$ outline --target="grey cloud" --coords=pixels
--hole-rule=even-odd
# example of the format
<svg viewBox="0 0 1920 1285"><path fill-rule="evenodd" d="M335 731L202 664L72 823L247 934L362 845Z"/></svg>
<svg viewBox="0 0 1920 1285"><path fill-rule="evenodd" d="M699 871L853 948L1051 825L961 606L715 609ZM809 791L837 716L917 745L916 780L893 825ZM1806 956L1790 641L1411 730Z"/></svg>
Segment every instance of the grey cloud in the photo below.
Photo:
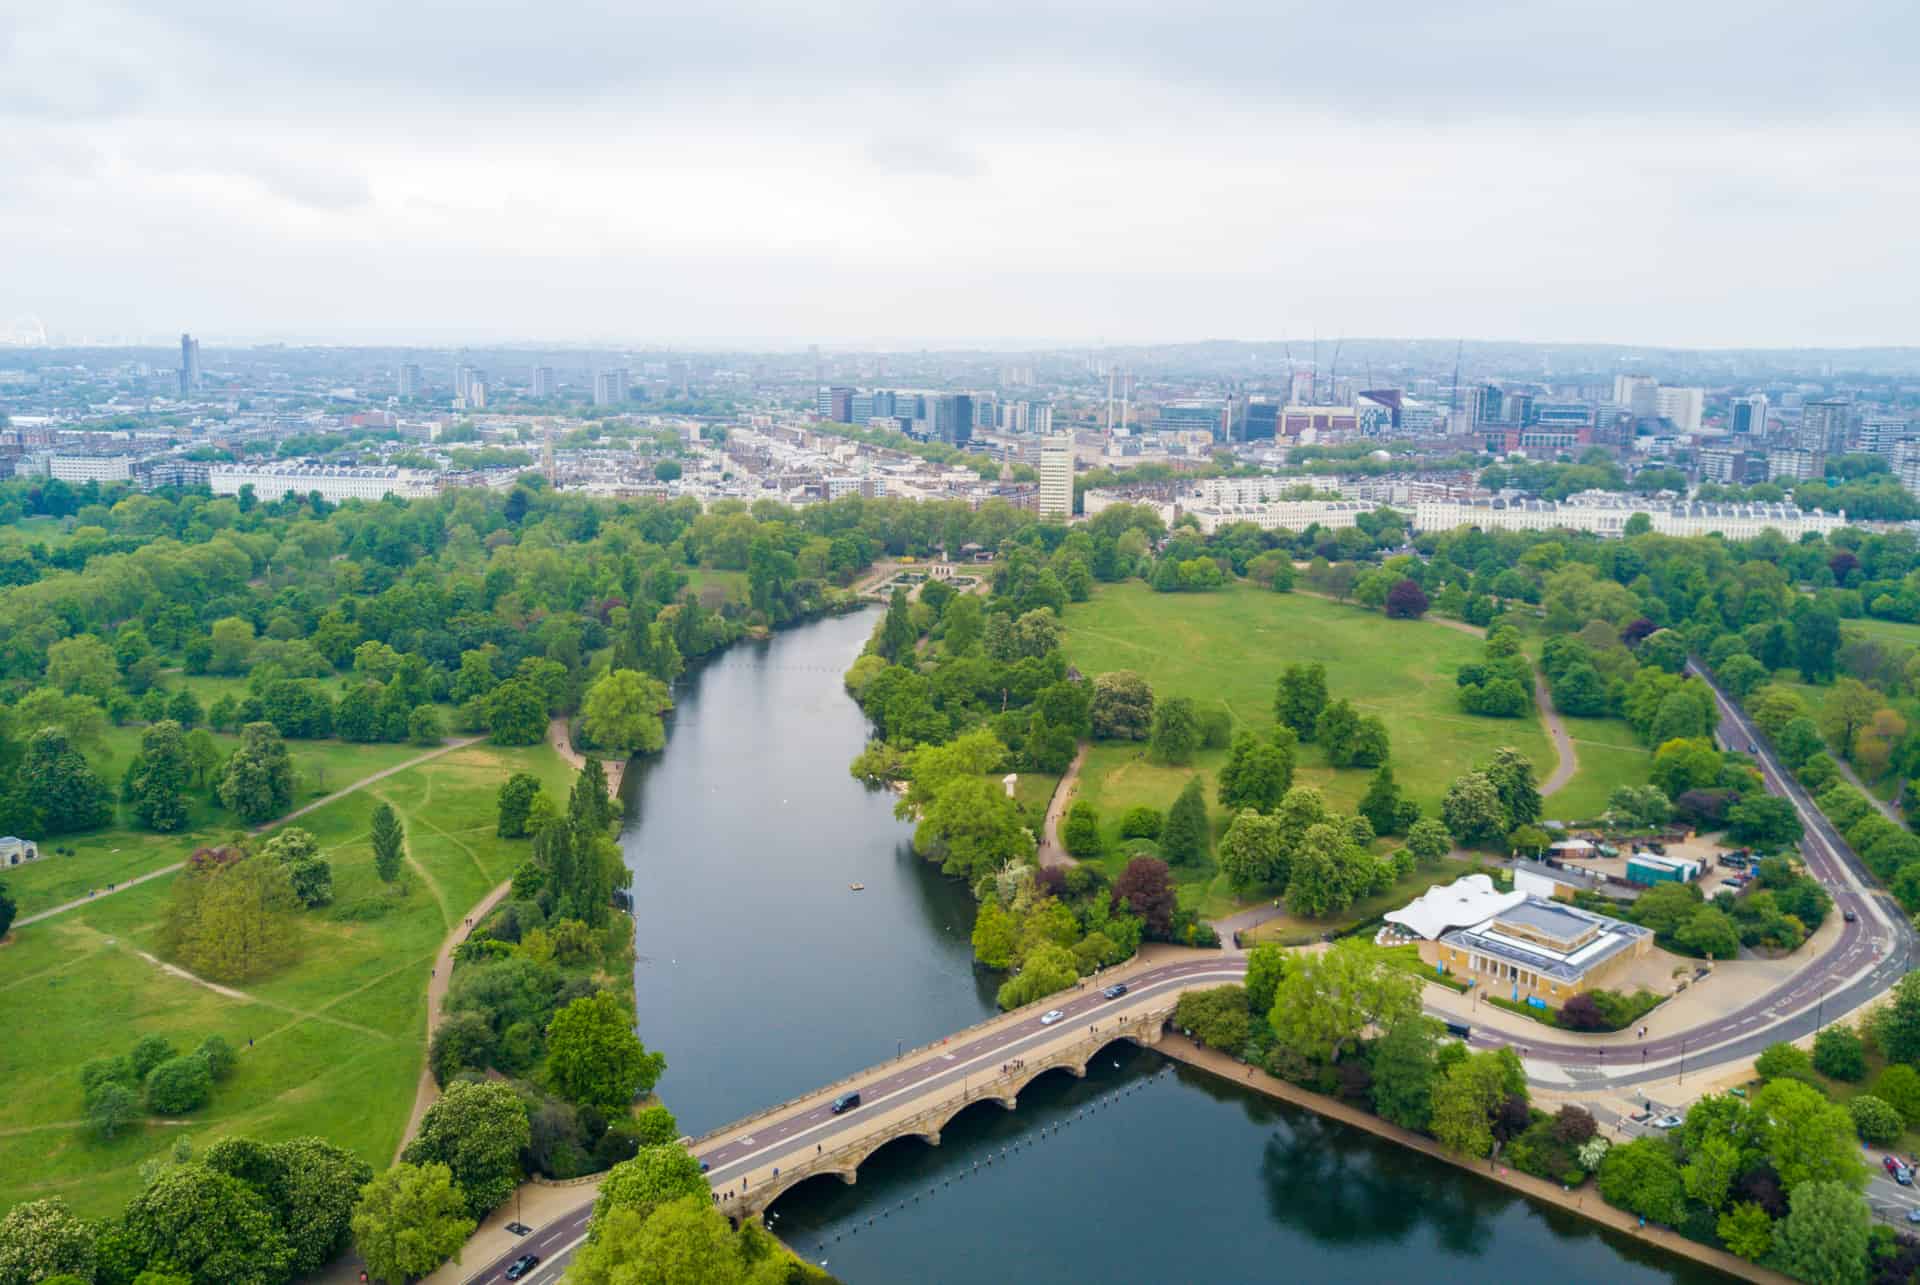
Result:
<svg viewBox="0 0 1920 1285"><path fill-rule="evenodd" d="M985 172L985 163L976 153L934 139L896 137L876 140L868 146L868 159L875 168L887 174L932 176L962 179L978 177Z"/></svg>
<svg viewBox="0 0 1920 1285"><path fill-rule="evenodd" d="M337 213L356 209L371 201L371 190L365 178L360 174L314 162L286 152L272 151L217 141L195 141L146 146L137 153L140 164L161 173L221 175L243 179L282 199L320 212Z"/></svg>

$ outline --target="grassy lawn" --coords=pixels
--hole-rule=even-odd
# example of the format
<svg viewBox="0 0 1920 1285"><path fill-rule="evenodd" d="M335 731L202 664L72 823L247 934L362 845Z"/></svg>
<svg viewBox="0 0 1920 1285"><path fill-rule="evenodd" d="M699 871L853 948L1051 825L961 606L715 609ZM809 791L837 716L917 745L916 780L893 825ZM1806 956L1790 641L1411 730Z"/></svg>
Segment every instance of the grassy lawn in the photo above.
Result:
<svg viewBox="0 0 1920 1285"><path fill-rule="evenodd" d="M1920 647L1920 624L1911 624L1867 617L1857 619L1841 620L1842 632L1853 631L1866 635L1870 639L1891 645L1911 647Z"/></svg>
<svg viewBox="0 0 1920 1285"><path fill-rule="evenodd" d="M198 1148L220 1136L242 1133L268 1140L318 1133L383 1167L390 1160L409 1112L425 1050L425 967L451 927L526 856L528 843L494 838L494 795L511 771L531 771L559 793L572 775L546 746L512 750L477 745L398 774L317 811L299 822L317 835L335 872L335 903L299 918L299 959L277 975L241 985L248 998L233 999L163 973L135 952L154 953L173 880L164 878L14 933L0 950L0 1001L36 1020L16 1023L9 1050L11 1090L0 1107L0 1204L60 1194L85 1216L116 1210L138 1186L138 1165L186 1134ZM179 1124L151 1123L111 1143L97 1142L75 1124L83 1113L78 1068L91 1057L123 1052L149 1032L164 1034L183 1050L218 1032L240 1049L239 1068L206 1108ZM368 816L382 799L399 809L407 826L409 894L392 898L377 882L367 838Z"/></svg>
<svg viewBox="0 0 1920 1285"><path fill-rule="evenodd" d="M1264 922L1243 935L1243 940L1254 942L1274 942L1289 946L1306 944L1321 939L1327 932L1340 930L1402 907L1434 886L1451 882L1474 869L1478 862L1447 857L1432 867L1417 869L1384 892L1358 901L1343 914L1324 920L1303 919L1289 914ZM1413 971L1428 977L1419 962L1416 947L1407 945L1394 960L1404 966L1410 958Z"/></svg>
<svg viewBox="0 0 1920 1285"><path fill-rule="evenodd" d="M746 602L748 595L748 577L745 571L693 569L686 572L689 588L697 595L710 586L719 588L725 592L728 599L738 602Z"/></svg>
<svg viewBox="0 0 1920 1285"><path fill-rule="evenodd" d="M1580 764L1577 773L1560 791L1545 800L1545 815L1553 820L1580 821L1592 819L1605 809L1610 793L1620 785L1646 785L1653 756L1622 719L1562 717Z"/></svg>
<svg viewBox="0 0 1920 1285"><path fill-rule="evenodd" d="M1552 770L1555 755L1534 714L1517 720L1481 718L1459 711L1454 676L1460 666L1482 657L1480 640L1432 622L1391 621L1376 613L1315 598L1275 594L1238 584L1210 594L1159 594L1137 582L1098 586L1091 602L1067 607L1065 647L1069 660L1088 676L1119 668L1142 672L1159 696L1189 696L1202 705L1224 703L1239 726L1264 731L1272 726L1275 685L1287 663L1318 660L1327 667L1330 694L1384 719L1392 736L1394 773L1403 789L1433 815L1449 781L1507 744L1531 758L1542 778ZM1138 746L1098 746L1089 760L1081 791L1106 813L1140 802L1164 808L1177 793L1188 770L1163 768L1140 761ZM1351 810L1365 791L1368 769L1333 770L1315 745L1301 753L1296 781L1322 789L1333 806ZM1203 754L1193 767L1212 778L1225 752Z"/></svg>

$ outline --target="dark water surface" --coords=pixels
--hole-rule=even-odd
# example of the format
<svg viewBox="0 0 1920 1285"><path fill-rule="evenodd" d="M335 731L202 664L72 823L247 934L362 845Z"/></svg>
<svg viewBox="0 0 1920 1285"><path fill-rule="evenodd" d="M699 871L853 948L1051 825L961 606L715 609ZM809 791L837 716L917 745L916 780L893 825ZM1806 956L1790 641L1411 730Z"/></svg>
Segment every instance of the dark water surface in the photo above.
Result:
<svg viewBox="0 0 1920 1285"><path fill-rule="evenodd" d="M983 1103L952 1121L938 1149L910 1139L888 1146L863 1165L856 1186L817 1178L776 1202L773 1225L793 1246L854 1285L917 1280L986 1285L1014 1281L1404 1281L1691 1282L1723 1279L1439 1163L1124 1045L1111 1046L1082 1082L1060 1073L1034 1082L1014 1113ZM867 792L847 774L866 725L839 681L876 619L869 612L805 625L764 644L739 644L679 686L667 753L630 774L624 848L635 879L640 1033L670 1061L658 1092L696 1135L991 1015L994 980L971 967L971 896L911 854L910 827L892 818L893 794Z"/></svg>

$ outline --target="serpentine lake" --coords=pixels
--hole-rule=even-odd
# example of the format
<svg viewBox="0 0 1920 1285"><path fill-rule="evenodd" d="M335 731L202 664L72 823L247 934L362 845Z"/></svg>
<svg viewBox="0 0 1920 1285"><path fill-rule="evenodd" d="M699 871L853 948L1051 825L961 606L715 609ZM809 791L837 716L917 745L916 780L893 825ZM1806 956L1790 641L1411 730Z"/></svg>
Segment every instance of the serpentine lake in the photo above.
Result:
<svg viewBox="0 0 1920 1285"><path fill-rule="evenodd" d="M953 1120L936 1149L911 1139L885 1147L863 1166L855 1186L817 1178L776 1202L771 1225L796 1249L852 1285L900 1282L1366 1280L1498 1279L1579 1282L1718 1281L1718 1275L1384 1141L1129 1046L1112 1046L1083 1079L1046 1075L1026 1090L1015 1113L984 1103ZM910 826L893 818L894 794L864 789L846 770L865 740L866 723L840 681L873 627L873 612L809 622L765 642L737 644L678 683L667 751L629 771L623 849L634 874L639 1032L669 1063L657 1090L689 1134L698 1135L990 1016L998 977L972 967L970 893L911 852Z"/></svg>

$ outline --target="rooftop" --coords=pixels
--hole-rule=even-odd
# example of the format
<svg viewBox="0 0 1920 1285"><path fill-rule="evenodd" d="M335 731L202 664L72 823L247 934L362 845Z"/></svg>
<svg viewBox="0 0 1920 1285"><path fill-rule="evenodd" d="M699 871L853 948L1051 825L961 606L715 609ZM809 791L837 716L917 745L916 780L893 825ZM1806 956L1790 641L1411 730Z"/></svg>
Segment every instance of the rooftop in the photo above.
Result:
<svg viewBox="0 0 1920 1285"><path fill-rule="evenodd" d="M1402 909L1385 914L1384 921L1405 927L1424 938L1435 939L1452 929L1480 924L1527 900L1524 892L1499 893L1489 876L1472 873L1445 885L1433 887Z"/></svg>

